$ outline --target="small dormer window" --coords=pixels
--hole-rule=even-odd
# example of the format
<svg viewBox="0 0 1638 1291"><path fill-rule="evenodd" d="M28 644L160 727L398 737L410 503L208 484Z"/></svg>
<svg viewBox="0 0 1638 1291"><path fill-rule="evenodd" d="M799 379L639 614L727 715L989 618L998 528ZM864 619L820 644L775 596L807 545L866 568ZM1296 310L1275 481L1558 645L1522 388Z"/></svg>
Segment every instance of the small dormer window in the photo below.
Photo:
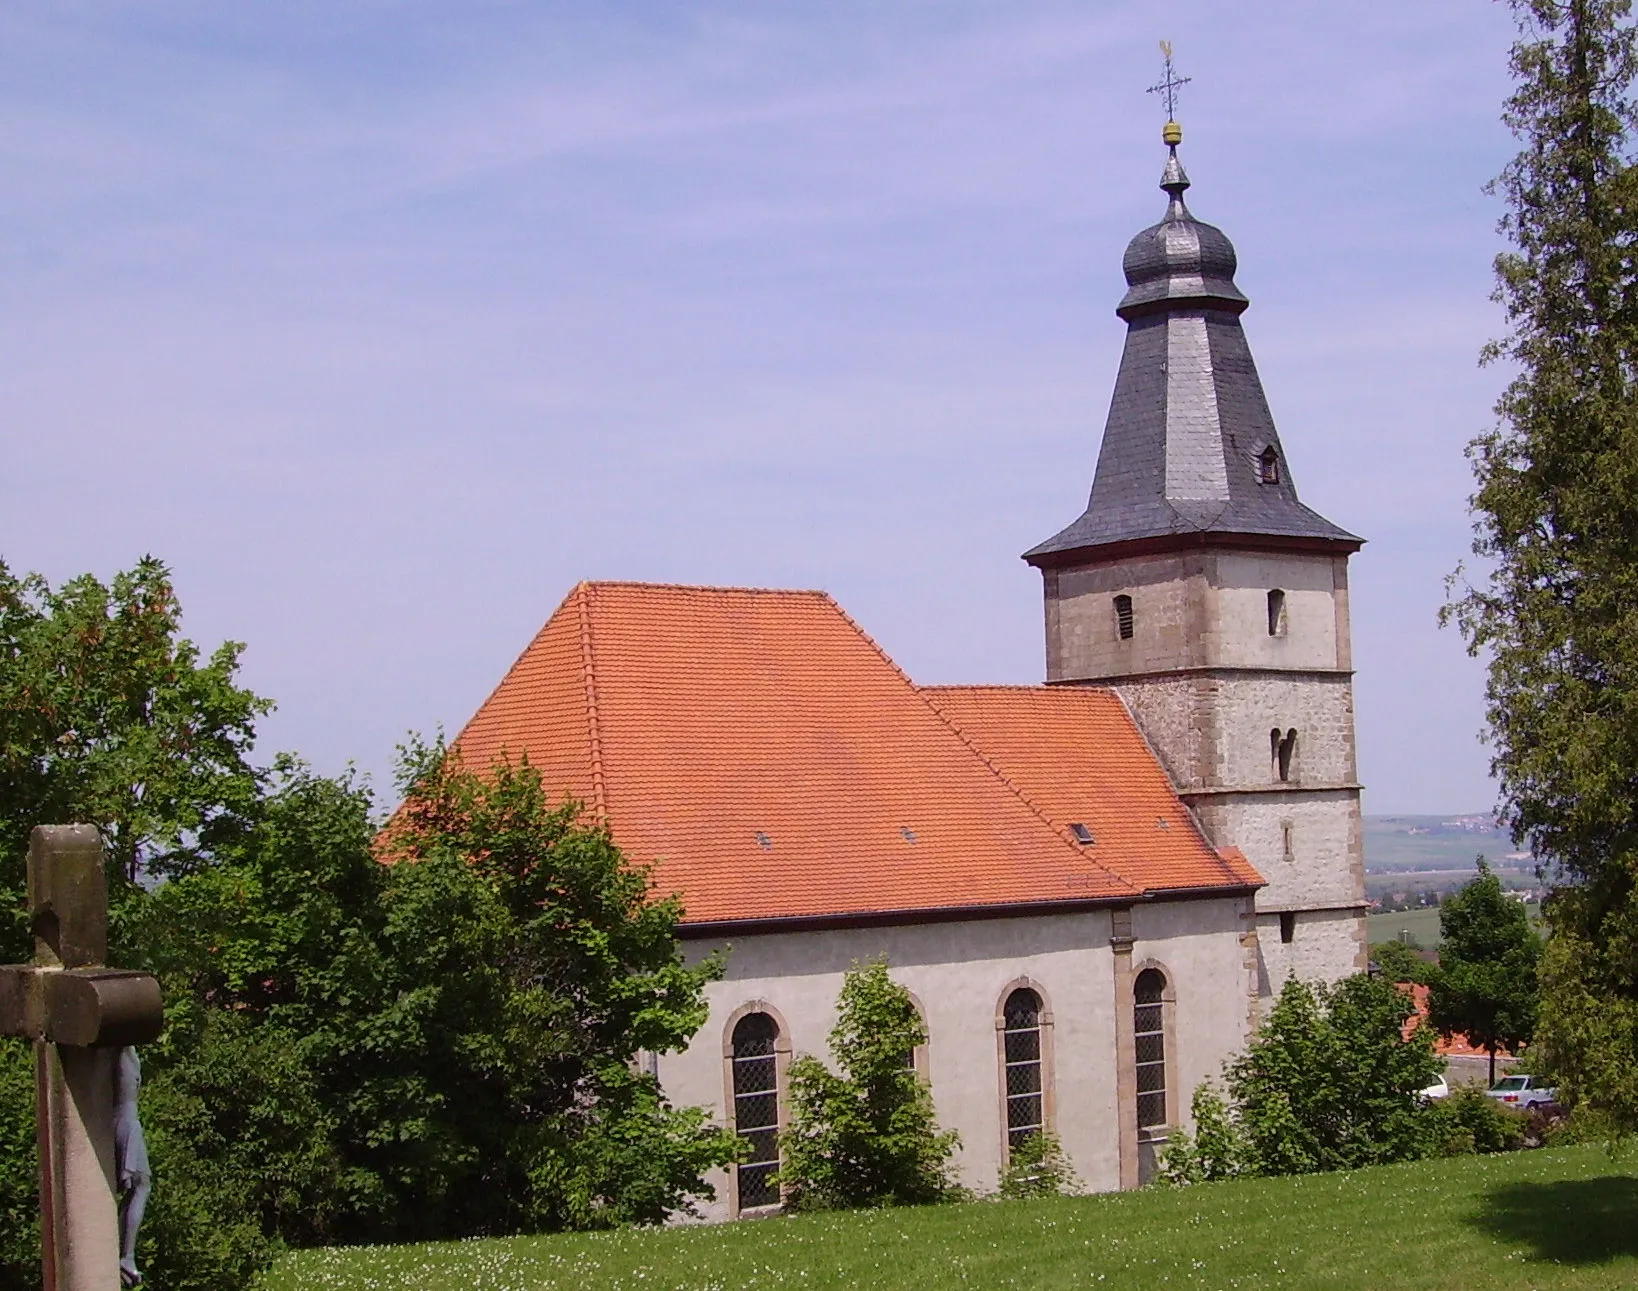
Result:
<svg viewBox="0 0 1638 1291"><path fill-rule="evenodd" d="M1259 482L1265 485L1278 484L1280 480L1280 466L1279 459L1276 449L1270 444L1262 450L1257 459Z"/></svg>
<svg viewBox="0 0 1638 1291"><path fill-rule="evenodd" d="M1118 637L1122 640L1131 640L1134 633L1134 615L1131 595L1121 594L1113 597L1113 603Z"/></svg>
<svg viewBox="0 0 1638 1291"><path fill-rule="evenodd" d="M1267 621L1268 635L1275 637L1283 637L1286 633L1286 594L1281 589L1272 589L1267 594Z"/></svg>

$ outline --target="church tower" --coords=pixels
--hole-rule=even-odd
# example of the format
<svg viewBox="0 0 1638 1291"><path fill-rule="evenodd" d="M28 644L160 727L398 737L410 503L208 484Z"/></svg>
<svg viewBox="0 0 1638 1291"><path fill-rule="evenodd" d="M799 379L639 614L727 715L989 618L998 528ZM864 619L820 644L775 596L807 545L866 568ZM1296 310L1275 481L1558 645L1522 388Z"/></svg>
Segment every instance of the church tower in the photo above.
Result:
<svg viewBox="0 0 1638 1291"><path fill-rule="evenodd" d="M1301 503L1239 319L1249 302L1235 285L1236 253L1223 232L1194 218L1183 201L1190 184L1176 153L1182 130L1172 121L1163 136L1170 149L1161 185L1170 202L1163 220L1133 237L1122 262L1128 289L1117 310L1128 330L1087 509L1075 522L1024 555L1044 576L1048 683L1106 685L1118 690L1214 845L1239 848L1268 881L1256 900L1260 993L1276 993L1287 976L1332 980L1366 967L1363 845L1356 766L1347 582L1347 560L1363 543Z"/></svg>

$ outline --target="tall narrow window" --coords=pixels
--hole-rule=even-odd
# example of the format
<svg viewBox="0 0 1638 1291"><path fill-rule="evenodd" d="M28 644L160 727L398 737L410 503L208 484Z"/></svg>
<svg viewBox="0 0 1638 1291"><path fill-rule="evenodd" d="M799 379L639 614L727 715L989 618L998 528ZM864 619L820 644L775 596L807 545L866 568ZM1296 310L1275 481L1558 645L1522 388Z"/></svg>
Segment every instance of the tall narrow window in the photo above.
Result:
<svg viewBox="0 0 1638 1291"><path fill-rule="evenodd" d="M1295 860L1294 847L1294 826L1292 822L1286 821L1281 825L1282 835L1282 854L1285 861L1289 862Z"/></svg>
<svg viewBox="0 0 1638 1291"><path fill-rule="evenodd" d="M1297 740L1297 731L1293 728L1282 733L1279 728L1273 728L1270 733L1272 763L1276 779L1284 783L1292 778Z"/></svg>
<svg viewBox="0 0 1638 1291"><path fill-rule="evenodd" d="M735 1128L748 1150L746 1158L737 1168L737 1203L742 1210L773 1205L779 1202L779 1190L773 1179L779 1165L778 1137L779 1127L777 1053L778 1025L768 1013L749 1013L734 1026L732 1038L732 1078Z"/></svg>
<svg viewBox="0 0 1638 1291"><path fill-rule="evenodd" d="M1041 998L1032 990L1020 987L1009 995L1004 1006L1004 1056L1007 1138L1009 1151L1016 1148L1028 1137L1041 1131L1044 1125Z"/></svg>
<svg viewBox="0 0 1638 1291"><path fill-rule="evenodd" d="M1137 1083L1137 1123L1140 1131L1167 1125L1166 1096L1166 1068L1164 1002L1166 978L1158 969L1148 968L1138 975L1134 984L1134 1031Z"/></svg>
<svg viewBox="0 0 1638 1291"><path fill-rule="evenodd" d="M1286 595L1282 589L1272 589L1267 594L1267 623L1268 635L1278 637L1286 636Z"/></svg>
<svg viewBox="0 0 1638 1291"><path fill-rule="evenodd" d="M1280 932L1280 939L1283 944L1293 943L1296 925L1296 911L1284 911L1279 914Z"/></svg>
<svg viewBox="0 0 1638 1291"><path fill-rule="evenodd" d="M1120 594L1113 599L1118 638L1124 640L1132 639L1134 632L1134 622L1133 603L1130 595Z"/></svg>
<svg viewBox="0 0 1638 1291"><path fill-rule="evenodd" d="M1258 467L1259 483L1264 484L1278 484L1280 480L1280 466L1278 454L1271 444L1261 452L1258 458Z"/></svg>

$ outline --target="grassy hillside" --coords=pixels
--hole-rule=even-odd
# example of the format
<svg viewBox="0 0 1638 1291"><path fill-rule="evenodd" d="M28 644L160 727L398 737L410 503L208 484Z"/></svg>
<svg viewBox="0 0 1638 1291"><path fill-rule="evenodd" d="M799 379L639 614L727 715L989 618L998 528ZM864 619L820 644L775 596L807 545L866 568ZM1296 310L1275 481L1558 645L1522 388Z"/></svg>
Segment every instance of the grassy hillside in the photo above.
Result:
<svg viewBox="0 0 1638 1291"><path fill-rule="evenodd" d="M607 1287L765 1291L771 1287L916 1289L991 1287L1066 1288L1238 1287L1455 1289L1608 1288L1638 1286L1638 1159L1612 1158L1596 1147L1420 1163L1339 1174L1036 1202L994 1203L752 1222L720 1227L294 1253L266 1280L267 1291L601 1291Z"/></svg>

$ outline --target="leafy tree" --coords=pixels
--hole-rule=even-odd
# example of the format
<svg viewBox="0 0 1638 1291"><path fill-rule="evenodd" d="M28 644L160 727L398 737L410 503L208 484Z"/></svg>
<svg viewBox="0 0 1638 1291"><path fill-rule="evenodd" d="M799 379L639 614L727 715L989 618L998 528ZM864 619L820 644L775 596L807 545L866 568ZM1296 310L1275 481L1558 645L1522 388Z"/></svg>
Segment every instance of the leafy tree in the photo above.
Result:
<svg viewBox="0 0 1638 1291"><path fill-rule="evenodd" d="M1517 1049L1530 1042L1535 1028L1538 998L1537 971L1542 947L1522 904L1508 896L1482 857L1478 876L1442 903L1440 966L1429 983L1429 1022L1447 1038L1461 1032L1489 1055L1489 1084L1494 1084L1497 1049Z"/></svg>
<svg viewBox="0 0 1638 1291"><path fill-rule="evenodd" d="M1498 298L1506 309L1509 331L1486 352L1517 371L1497 405L1498 426L1473 442L1475 549L1490 572L1447 606L1474 654L1487 657L1487 722L1505 817L1514 835L1556 866L1567 883L1549 901L1538 1042L1567 1097L1588 1099L1630 1126L1638 1125L1638 718L1638 371L1638 172L1631 163L1638 46L1627 0L1512 0L1522 31L1510 58L1516 84L1503 118L1523 145L1496 183L1508 206L1500 226L1512 246L1496 260Z"/></svg>
<svg viewBox="0 0 1638 1291"><path fill-rule="evenodd" d="M257 718L271 709L270 702L235 684L241 646L229 641L202 662L198 648L180 635L181 609L165 566L149 556L105 585L87 574L54 589L37 573L17 578L0 562L0 917L0 957L16 962L31 953L24 907L27 837L36 824L82 822L98 825L109 851L113 879L134 883L143 869L155 874L179 872L244 827L259 798L260 776L247 760Z"/></svg>
<svg viewBox="0 0 1638 1291"><path fill-rule="evenodd" d="M954 1199L961 1193L953 1178L950 1158L959 1141L956 1133L938 1131L929 1088L912 1064L915 1047L926 1042L926 1031L908 991L893 981L883 960L854 965L845 975L838 1003L838 1020L830 1035L830 1047L840 1070L839 1075L810 1054L799 1057L790 1066L791 1126L783 1136L783 1164L779 1176L790 1209L817 1209L934 1203Z"/></svg>
<svg viewBox="0 0 1638 1291"><path fill-rule="evenodd" d="M1419 1092L1433 1083L1440 1071L1430 1032L1421 1027L1403 1039L1403 1024L1415 1010L1408 996L1389 983L1360 973L1331 986L1289 980L1244 1053L1227 1065L1227 1082L1237 1125L1245 1141L1244 1162L1248 1172L1262 1174L1306 1173L1416 1158L1428 1151L1431 1125Z"/></svg>
<svg viewBox="0 0 1638 1291"><path fill-rule="evenodd" d="M1391 982L1428 985L1434 970L1434 965L1420 955L1408 943L1394 940L1370 946L1370 954L1379 974Z"/></svg>
<svg viewBox="0 0 1638 1291"><path fill-rule="evenodd" d="M1081 1184L1056 1135L1045 1129L1026 1136L1011 1148L1001 1173L998 1190L999 1197L1009 1200L1077 1193L1081 1190Z"/></svg>
<svg viewBox="0 0 1638 1291"><path fill-rule="evenodd" d="M658 1222L708 1192L702 1173L734 1159L734 1136L708 1124L703 1110L670 1107L636 1055L681 1049L706 1017L703 989L721 964L684 965L675 937L678 902L653 898L646 873L626 862L603 827L582 822L578 803L549 804L538 773L524 762L477 775L437 749L411 749L409 796L389 832L377 841L364 789L286 764L254 830L213 864L166 882L144 906L140 932L173 1002L153 1081L170 1128L232 1179L251 1182L246 1203L267 1231L295 1244L420 1239Z"/></svg>

